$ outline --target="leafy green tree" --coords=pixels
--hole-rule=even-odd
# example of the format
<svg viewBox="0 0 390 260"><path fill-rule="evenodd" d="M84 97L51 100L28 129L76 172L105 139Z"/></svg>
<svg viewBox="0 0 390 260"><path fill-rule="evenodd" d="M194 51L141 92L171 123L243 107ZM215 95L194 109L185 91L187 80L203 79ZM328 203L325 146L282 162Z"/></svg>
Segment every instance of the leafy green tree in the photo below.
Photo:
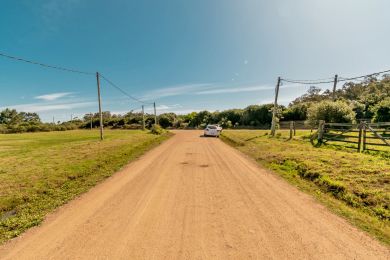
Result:
<svg viewBox="0 0 390 260"><path fill-rule="evenodd" d="M232 128L233 126L232 122L226 118L225 117L221 119L219 123L223 128Z"/></svg>
<svg viewBox="0 0 390 260"><path fill-rule="evenodd" d="M310 125L314 125L318 124L319 120L324 120L328 123L351 123L355 121L355 113L350 105L349 105L344 101L338 101L334 102L332 101L326 100L312 105L308 110L308 122Z"/></svg>
<svg viewBox="0 0 390 260"><path fill-rule="evenodd" d="M297 103L288 107L287 109L283 111L283 120L290 121L299 121L306 120L307 118L307 110L311 103L307 103L303 102L304 103Z"/></svg>
<svg viewBox="0 0 390 260"><path fill-rule="evenodd" d="M358 101L353 101L349 104L353 107L352 108L356 115L356 119L362 119L366 118L366 106Z"/></svg>
<svg viewBox="0 0 390 260"><path fill-rule="evenodd" d="M252 105L245 108L242 116L241 125L254 126L261 126L270 125L272 120L272 114L273 104L267 104L265 105Z"/></svg>
<svg viewBox="0 0 390 260"><path fill-rule="evenodd" d="M390 122L390 97L383 100L374 106L371 110L374 116L373 117L373 121L376 122Z"/></svg>
<svg viewBox="0 0 390 260"><path fill-rule="evenodd" d="M164 128L172 127L175 122L176 118L176 115L173 113L164 113L159 116L159 125Z"/></svg>
<svg viewBox="0 0 390 260"><path fill-rule="evenodd" d="M31 122L40 123L41 121L39 115L36 113L24 112L20 112L19 115L20 116L22 121L25 122Z"/></svg>
<svg viewBox="0 0 390 260"><path fill-rule="evenodd" d="M22 119L19 114L15 109L10 109L6 108L6 109L0 112L0 124L13 125L18 123L22 121Z"/></svg>
<svg viewBox="0 0 390 260"><path fill-rule="evenodd" d="M243 109L230 109L228 110L227 110L219 112L219 119L215 122L221 124L228 122L226 121L230 121L231 126L241 122L244 111ZM222 123L222 119L225 119L223 123Z"/></svg>
<svg viewBox="0 0 390 260"><path fill-rule="evenodd" d="M211 123L212 115L210 112L205 110L195 114L195 115L191 120L189 123L190 126L195 127L199 127L199 126L203 127L203 126L208 124Z"/></svg>
<svg viewBox="0 0 390 260"><path fill-rule="evenodd" d="M322 90L320 88L313 86L311 86L306 93L299 97L294 100L291 104L294 105L300 103L304 103L319 102L325 99L329 99L329 93L321 94Z"/></svg>

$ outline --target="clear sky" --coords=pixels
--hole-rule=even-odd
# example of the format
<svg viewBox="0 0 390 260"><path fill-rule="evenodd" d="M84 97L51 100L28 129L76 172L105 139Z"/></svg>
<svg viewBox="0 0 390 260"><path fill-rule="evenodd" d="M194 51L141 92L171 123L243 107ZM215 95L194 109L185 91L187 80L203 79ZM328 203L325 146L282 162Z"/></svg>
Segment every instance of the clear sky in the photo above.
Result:
<svg viewBox="0 0 390 260"><path fill-rule="evenodd" d="M272 102L277 76L299 79L311 79L332 77L336 73L345 77L365 74L390 68L390 1L384 0L196 0L133 1L126 0L2 0L0 11L0 52L45 63L73 68L85 71L101 72L119 86L136 97L156 101L159 113L170 112L183 113L205 109L218 110ZM78 116L84 113L97 111L96 82L94 77L46 69L0 57L0 109L11 107L21 110L38 112L44 120L68 120L72 114ZM102 81L103 109L119 113L141 106ZM307 90L307 86L292 86L280 90L280 103L286 104ZM332 87L325 84L322 88Z"/></svg>

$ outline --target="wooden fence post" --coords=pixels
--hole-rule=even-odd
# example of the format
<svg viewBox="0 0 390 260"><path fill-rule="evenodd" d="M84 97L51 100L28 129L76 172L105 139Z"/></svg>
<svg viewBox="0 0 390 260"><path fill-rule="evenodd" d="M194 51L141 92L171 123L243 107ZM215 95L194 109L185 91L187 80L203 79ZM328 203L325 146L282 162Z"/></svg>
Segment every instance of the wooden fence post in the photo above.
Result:
<svg viewBox="0 0 390 260"><path fill-rule="evenodd" d="M318 142L321 143L323 139L324 129L325 122L324 120L320 120L319 122L318 133Z"/></svg>
<svg viewBox="0 0 390 260"><path fill-rule="evenodd" d="M359 130L358 143L358 149L357 147L358 152L361 152L362 136L363 134L363 124L365 124L361 122L358 126Z"/></svg>
<svg viewBox="0 0 390 260"><path fill-rule="evenodd" d="M294 136L296 136L296 123L294 120L293 123Z"/></svg>
<svg viewBox="0 0 390 260"><path fill-rule="evenodd" d="M366 149L366 137L367 133L366 128L366 122L364 122L363 129L363 151L367 150Z"/></svg>
<svg viewBox="0 0 390 260"><path fill-rule="evenodd" d="M294 126L294 122L292 121L290 121L290 139L289 137L290 141L293 137Z"/></svg>

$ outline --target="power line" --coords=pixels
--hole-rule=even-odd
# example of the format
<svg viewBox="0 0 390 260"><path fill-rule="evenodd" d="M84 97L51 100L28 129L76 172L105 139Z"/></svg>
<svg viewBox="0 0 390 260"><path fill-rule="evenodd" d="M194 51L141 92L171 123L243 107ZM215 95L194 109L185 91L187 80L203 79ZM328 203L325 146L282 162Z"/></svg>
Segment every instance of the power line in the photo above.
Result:
<svg viewBox="0 0 390 260"><path fill-rule="evenodd" d="M6 54L0 52L0 56L10 59L11 59L27 63L37 65L48 68L57 69L55 70L60 70L68 72L83 74L88 75L94 75L94 73L90 72L88 72L72 69L58 66L50 65L34 61L29 60L22 58L13 56Z"/></svg>
<svg viewBox="0 0 390 260"><path fill-rule="evenodd" d="M282 79L282 81L290 83L298 84L309 85L323 84L332 83L334 82L334 80L313 82L307 81L290 80L286 79Z"/></svg>
<svg viewBox="0 0 390 260"><path fill-rule="evenodd" d="M332 80L335 78L333 77L330 77L326 78L316 79L306 80L308 79L304 80L290 79L283 79L283 80L288 82L289 81L305 82L321 82L325 81Z"/></svg>
<svg viewBox="0 0 390 260"><path fill-rule="evenodd" d="M365 75L361 76L354 77L348 78L340 78L342 79L338 81L345 81L358 79L363 78L365 78L381 74L390 72L390 70L386 70L378 72Z"/></svg>
<svg viewBox="0 0 390 260"><path fill-rule="evenodd" d="M152 104L154 103L149 103L141 100L141 99L136 98L133 96L129 94L124 90L115 84L110 80L101 74L99 75L108 83L113 87L115 88L123 94L131 99L136 101L142 104Z"/></svg>
<svg viewBox="0 0 390 260"><path fill-rule="evenodd" d="M282 81L290 83L300 84L307 85L312 85L323 84L334 83L334 79L332 80L323 79L313 80L302 80L286 79L282 78ZM360 78L365 78L390 72L390 70L386 70L378 72L377 72L365 75L347 78L341 77L338 78L337 82L343 82L351 80L362 79ZM327 78L330 79L332 78Z"/></svg>

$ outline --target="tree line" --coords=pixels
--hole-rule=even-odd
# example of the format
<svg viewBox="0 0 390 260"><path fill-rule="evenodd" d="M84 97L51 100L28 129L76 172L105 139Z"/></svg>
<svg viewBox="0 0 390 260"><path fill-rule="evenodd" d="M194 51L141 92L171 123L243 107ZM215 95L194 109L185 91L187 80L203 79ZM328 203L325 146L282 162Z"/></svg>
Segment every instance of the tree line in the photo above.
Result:
<svg viewBox="0 0 390 260"><path fill-rule="evenodd" d="M305 121L308 125L315 126L320 119L327 122L350 123L362 120L377 122L390 122L390 76L386 75L379 79L375 77L370 77L359 83L347 82L335 94L335 100L333 100L333 93L328 90L322 91L319 87L311 86L306 93L292 101L288 106L277 106L277 119L281 121ZM232 109L211 112L206 110L182 115L171 113L166 113L158 115L158 124L164 128L202 128L209 124L219 124L225 128L270 128L272 118L273 104L264 104L262 105L251 105L243 109ZM99 127L99 113L87 114L82 118L60 123L43 123L37 113L18 112L13 109L6 109L0 112L0 133L34 132L41 131L62 131L66 130L95 128ZM123 115L118 115L105 111L103 115L103 123L105 128L120 129L142 129L143 117L142 113L131 111ZM145 125L149 130L154 124L154 114L145 114Z"/></svg>

